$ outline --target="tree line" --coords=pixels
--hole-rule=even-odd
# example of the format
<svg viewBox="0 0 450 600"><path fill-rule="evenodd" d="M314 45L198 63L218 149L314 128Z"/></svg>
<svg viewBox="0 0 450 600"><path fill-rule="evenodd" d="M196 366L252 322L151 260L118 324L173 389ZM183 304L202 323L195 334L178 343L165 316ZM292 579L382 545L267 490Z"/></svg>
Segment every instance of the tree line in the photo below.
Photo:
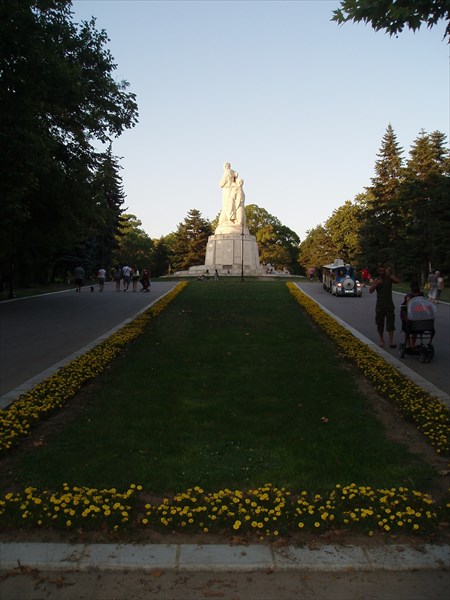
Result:
<svg viewBox="0 0 450 600"><path fill-rule="evenodd" d="M407 160L403 158L404 150L399 145L393 127L389 124L382 140L370 185L352 201L347 201L333 212L327 221L309 231L300 246L300 263L305 269L311 266L318 267L333 261L336 256L361 268L375 269L376 264L381 262L389 264L405 279L422 278L432 269L448 273L450 269L450 250L448 242L450 238L450 156L446 143L446 136L437 130L429 134L422 129L411 146Z"/></svg>
<svg viewBox="0 0 450 600"><path fill-rule="evenodd" d="M116 66L107 46L108 38L104 30L96 30L95 19L77 24L73 22L72 2L64 0L0 0L0 150L3 165L0 174L0 274L3 286L14 277L21 286L33 282L44 282L71 269L82 259L88 264L109 262L115 246L124 197L121 183L119 159L112 154L112 140L137 123L138 111L135 95L127 90L128 82L116 82L112 76Z"/></svg>
<svg viewBox="0 0 450 600"><path fill-rule="evenodd" d="M175 231L158 239L151 239L143 230L141 221L134 215L123 215L123 221L121 230L117 237L118 248L113 254L114 260L119 264L130 263L149 267L153 276L160 276L188 269L192 266L204 264L208 237L213 234L218 224L220 213L211 221L203 217L199 209L191 209L183 221L179 223ZM255 235L258 245L261 262L271 264L280 269L287 267L292 273L301 273L301 267L298 261L300 237L266 210L254 204L245 206L246 222L250 234Z"/></svg>
<svg viewBox="0 0 450 600"><path fill-rule="evenodd" d="M65 278L80 262L91 275L100 266L110 269L114 264L130 263L149 267L155 277L204 263L207 240L217 226L218 216L211 223L194 207L173 233L153 240L144 232L138 217L125 213L120 158L113 155L112 142L126 129L134 127L138 121L138 107L126 81L117 82L113 77L116 65L107 47L107 32L96 28L95 19L74 24L71 0L0 0L0 150L4 165L0 173L0 285L44 283L57 278ZM371 184L352 201L348 200L322 224L309 231L302 242L295 232L255 203L245 207L247 226L258 242L261 261L299 274L311 266L318 267L339 257L360 266L372 266L379 261L388 262L406 277L425 272L431 267L448 273L450 265L448 242L449 237L450 161L444 133L420 131L406 160L390 124L383 139ZM347 0L336 15L337 22L363 19L376 25L379 14L372 12L373 3L364 3L364 12L357 12L363 5ZM436 0L429 27L443 16L443 4ZM415 21L405 23L410 27L418 27Z"/></svg>

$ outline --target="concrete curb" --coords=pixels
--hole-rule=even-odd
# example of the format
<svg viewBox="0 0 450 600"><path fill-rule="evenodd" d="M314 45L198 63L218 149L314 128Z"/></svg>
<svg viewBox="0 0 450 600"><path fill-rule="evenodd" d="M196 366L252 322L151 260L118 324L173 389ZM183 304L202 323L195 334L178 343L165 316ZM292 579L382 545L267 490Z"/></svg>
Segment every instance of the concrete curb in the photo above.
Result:
<svg viewBox="0 0 450 600"><path fill-rule="evenodd" d="M0 543L0 569L6 572L20 566L49 571L74 570L78 571L107 570L132 570L137 571L170 570L191 572L220 571L272 571L283 572L290 571L341 572L350 570L366 571L450 570L450 546L425 544L414 548L403 545L372 547L349 546L339 547L328 545L317 548L287 546L275 548L267 545L231 546L227 545L161 544L138 545L41 543Z"/></svg>

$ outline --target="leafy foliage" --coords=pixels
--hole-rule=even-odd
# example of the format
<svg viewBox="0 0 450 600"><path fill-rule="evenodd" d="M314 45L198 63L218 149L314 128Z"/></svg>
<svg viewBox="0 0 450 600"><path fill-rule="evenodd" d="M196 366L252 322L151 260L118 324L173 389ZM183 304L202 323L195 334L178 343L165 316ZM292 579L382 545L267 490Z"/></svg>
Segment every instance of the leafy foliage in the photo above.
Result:
<svg viewBox="0 0 450 600"><path fill-rule="evenodd" d="M116 206L111 219L105 216L106 204L99 199L97 174L106 156L94 148L95 143L108 144L125 129L134 126L137 120L137 107L134 94L127 92L128 82L116 82L111 75L116 67L106 45L108 40L106 32L95 29L95 20L77 25L72 22L71 3L64 0L0 0L0 110L2 117L0 128L0 151L4 162L0 177L0 192L2 203L0 211L1 269L5 271L5 254L13 255L22 278L45 273L54 258L95 237L103 226L117 218Z"/></svg>
<svg viewBox="0 0 450 600"><path fill-rule="evenodd" d="M414 31L420 29L421 25L425 24L430 28L434 26L442 19L450 20L450 7L447 0L376 0L342 0L339 9L334 10L332 19L339 24L349 21L369 23L376 31L384 30L392 36L402 32L405 27ZM450 23L446 26L445 36L450 39Z"/></svg>
<svg viewBox="0 0 450 600"><path fill-rule="evenodd" d="M120 228L116 236L117 248L113 255L114 264L122 266L126 264L130 266L137 266L139 270L148 267L150 263L153 246L153 242L141 227L142 223L135 215L129 214L122 214L120 221Z"/></svg>
<svg viewBox="0 0 450 600"><path fill-rule="evenodd" d="M300 239L296 233L280 222L278 218L272 215L266 210L254 204L245 207L246 213L247 224L250 234L255 235L259 247L260 259L262 263L269 263L273 265L278 269L286 268L295 273L298 271L298 258Z"/></svg>
<svg viewBox="0 0 450 600"><path fill-rule="evenodd" d="M298 261L305 271L310 267L317 269L326 264L333 262L337 255L337 249L327 228L322 225L318 226L307 232L307 236L304 241L300 244L300 251Z"/></svg>

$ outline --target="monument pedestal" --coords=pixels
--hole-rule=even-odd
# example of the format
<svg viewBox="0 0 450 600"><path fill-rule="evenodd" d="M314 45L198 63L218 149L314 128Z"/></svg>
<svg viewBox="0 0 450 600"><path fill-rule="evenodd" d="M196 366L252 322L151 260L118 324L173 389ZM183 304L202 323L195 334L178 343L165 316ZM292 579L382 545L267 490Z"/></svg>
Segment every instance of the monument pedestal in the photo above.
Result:
<svg viewBox="0 0 450 600"><path fill-rule="evenodd" d="M208 238L205 261L205 268L213 275L216 268L220 274L242 275L242 265L244 275L259 275L263 274L263 270L260 265L258 248L255 236L251 235L246 227L234 226L229 225L225 227L219 227L214 234Z"/></svg>

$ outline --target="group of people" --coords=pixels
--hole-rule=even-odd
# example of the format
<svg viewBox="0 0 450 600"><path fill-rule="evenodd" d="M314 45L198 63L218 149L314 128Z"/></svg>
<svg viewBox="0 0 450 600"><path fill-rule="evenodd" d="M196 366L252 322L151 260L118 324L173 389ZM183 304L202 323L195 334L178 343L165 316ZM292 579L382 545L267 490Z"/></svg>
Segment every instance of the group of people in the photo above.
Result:
<svg viewBox="0 0 450 600"><path fill-rule="evenodd" d="M136 293L138 284L139 282L141 285L141 291L145 292L149 292L151 283L150 280L150 272L148 268L144 268L141 273L136 265L130 266L126 264L125 266L116 265L112 271L112 279L115 281L116 291L121 291L121 282L123 285L123 291L127 292L132 284L132 291ZM99 286L100 284L100 278L99 280Z"/></svg>
<svg viewBox="0 0 450 600"><path fill-rule="evenodd" d="M375 312L375 319L377 330L379 337L379 347L385 347L384 332L385 328L388 335L389 348L395 348L394 337L395 325L395 308L392 297L392 284L401 281L398 277L392 273L383 265L378 265L377 270L377 275L372 281L369 291L371 293L376 292L377 298ZM408 347L409 341L406 312L407 305L410 300L415 297L424 295L420 288L418 281L412 281L410 285L410 292L405 295L401 309L400 315L402 323L402 330L405 334L405 342ZM440 293L444 287L444 281L438 270L437 272L428 276L429 290L428 298L433 302L438 302Z"/></svg>
<svg viewBox="0 0 450 600"><path fill-rule="evenodd" d="M138 282L142 285L140 291L149 292L151 284L150 277L150 269L144 268L141 274L136 265L130 266L126 265L122 267L117 265L112 270L111 275L111 279L115 281L116 291L121 291L121 283L123 287L123 291L128 291L131 284L133 293L137 291ZM81 266L77 266L73 272L74 279L76 286L76 292L80 292L85 282L85 269ZM97 273L97 279L99 287L98 291L103 293L105 283L107 279L107 270L102 266ZM94 287L91 285L91 291L94 291Z"/></svg>

